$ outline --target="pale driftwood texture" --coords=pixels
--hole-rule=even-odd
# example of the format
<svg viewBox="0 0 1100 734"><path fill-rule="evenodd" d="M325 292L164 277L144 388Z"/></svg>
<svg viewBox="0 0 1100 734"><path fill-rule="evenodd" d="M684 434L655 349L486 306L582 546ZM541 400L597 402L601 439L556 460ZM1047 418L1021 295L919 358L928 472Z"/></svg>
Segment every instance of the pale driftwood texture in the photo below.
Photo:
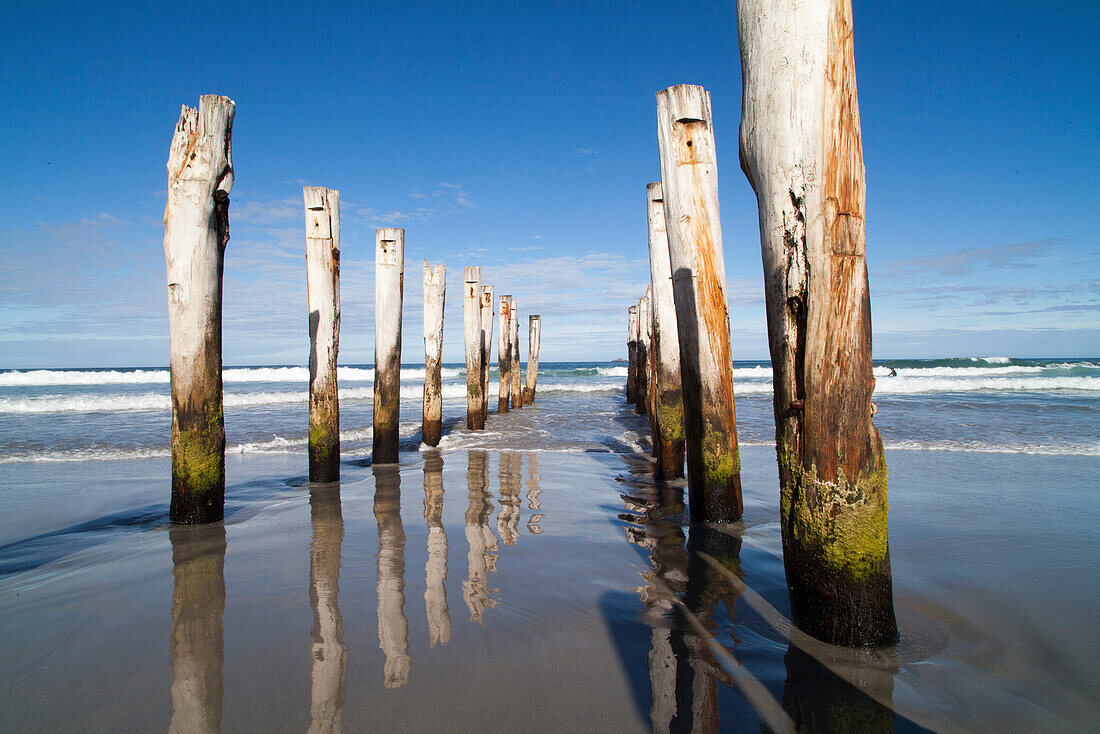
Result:
<svg viewBox="0 0 1100 734"><path fill-rule="evenodd" d="M321 187L305 186L303 190L305 212L307 292L310 338L310 355L309 359L310 389L308 455L310 482L332 482L339 478L340 453L337 369L340 323L340 297L339 280L340 246L339 192Z"/></svg>
<svg viewBox="0 0 1100 734"><path fill-rule="evenodd" d="M403 293L403 256L405 230L398 228L383 228L376 230L375 310L375 364L374 387L373 444L372 464L397 463L398 455L400 384L401 324Z"/></svg>
<svg viewBox="0 0 1100 734"><path fill-rule="evenodd" d="M170 527L168 534L172 550L174 588L172 596L170 649L173 678L170 692L173 710L169 728L170 734L215 734L220 732L223 707L223 617L226 596L224 574L226 536L224 524L215 524L202 527Z"/></svg>
<svg viewBox="0 0 1100 734"><path fill-rule="evenodd" d="M683 477L684 459L683 403L682 398L679 346L664 209L662 187L660 183L649 183L647 187L647 207L653 315L652 348L654 363L655 387L652 399L656 430L653 437L658 459L654 477L663 480Z"/></svg>
<svg viewBox="0 0 1100 734"><path fill-rule="evenodd" d="M690 509L693 519L715 522L736 521L743 512L740 479L722 237L719 212L715 147L709 94L700 86L678 85L657 93L658 133L666 224L680 349Z"/></svg>
<svg viewBox="0 0 1100 734"><path fill-rule="evenodd" d="M523 401L526 406L533 403L536 391L541 335L541 315L529 315L529 322L528 360L527 365L525 386L523 392Z"/></svg>
<svg viewBox="0 0 1100 734"><path fill-rule="evenodd" d="M480 412L482 426L486 422L488 410L489 382L489 376L491 361L492 341L495 303L494 296L494 286L482 285L481 316L481 378L480 382L481 392Z"/></svg>
<svg viewBox="0 0 1100 734"><path fill-rule="evenodd" d="M405 593L405 545L406 539L400 514L400 474L397 466L374 466L373 471L375 482L374 509L378 532L377 577L376 587L379 646L384 654L384 688L389 689L400 688L408 684L411 678L411 658L408 652L408 621L404 611Z"/></svg>
<svg viewBox="0 0 1100 734"><path fill-rule="evenodd" d="M500 333L498 347L498 374L499 378L498 397L498 413L509 413L509 404L511 385L512 352L511 347L511 295L502 295L500 299Z"/></svg>
<svg viewBox="0 0 1100 734"><path fill-rule="evenodd" d="M627 340L628 352L628 372L626 386L626 396L628 404L635 403L637 395L637 367L638 357L637 353L638 335L638 322L637 305L628 307L628 336Z"/></svg>
<svg viewBox="0 0 1100 734"><path fill-rule="evenodd" d="M520 345L518 321L518 309L513 297L511 304L510 318L511 334L510 342L511 350L510 391L511 406L514 410L522 407Z"/></svg>
<svg viewBox="0 0 1100 734"><path fill-rule="evenodd" d="M639 301L637 306L638 324L636 389L635 402L635 410L637 414L644 415L648 414L649 404L648 384L649 378L649 363L648 340L650 317L644 295Z"/></svg>
<svg viewBox="0 0 1100 734"><path fill-rule="evenodd" d="M229 238L228 199L234 180L230 142L236 105L227 96L203 95L198 109L183 107L172 140L168 164L168 195L164 215L169 314L172 409L172 482L170 514L171 522L191 524L221 520L224 510L224 423L222 409L222 359L221 318L224 251Z"/></svg>
<svg viewBox="0 0 1100 734"><path fill-rule="evenodd" d="M311 733L339 732L347 674L348 649L343 640L342 616L338 605L339 579L344 528L339 490L338 486L313 488L310 492L312 539L310 551L310 582L309 597L313 615L313 626L310 637L311 680L310 693Z"/></svg>
<svg viewBox="0 0 1100 734"><path fill-rule="evenodd" d="M880 437L871 420L873 388L870 307L865 256L865 188L855 71L850 0L741 0L737 6L744 89L740 139L741 164L758 198L780 469L782 534L793 621L812 636L834 644L861 645L890 643L896 636L887 532L887 474Z"/></svg>
<svg viewBox="0 0 1100 734"><path fill-rule="evenodd" d="M426 581L424 599L431 647L447 644L451 640L452 628L445 586L448 568L448 541L442 515L444 496L442 479L443 459L438 451L426 452L424 467L424 515L428 528L427 548L428 559L425 565Z"/></svg>
<svg viewBox="0 0 1100 734"><path fill-rule="evenodd" d="M463 298L464 320L464 340L466 363L467 405L467 428L471 430L481 430L484 426L484 419L482 407L485 397L481 383L482 365L482 347L481 301L482 295L480 266L465 266L464 271L464 287Z"/></svg>
<svg viewBox="0 0 1100 734"><path fill-rule="evenodd" d="M437 446L441 438L442 394L441 374L446 272L443 263L433 267L424 259L423 264L423 291L424 295L423 318L425 353L425 376L423 402L422 442L429 446Z"/></svg>

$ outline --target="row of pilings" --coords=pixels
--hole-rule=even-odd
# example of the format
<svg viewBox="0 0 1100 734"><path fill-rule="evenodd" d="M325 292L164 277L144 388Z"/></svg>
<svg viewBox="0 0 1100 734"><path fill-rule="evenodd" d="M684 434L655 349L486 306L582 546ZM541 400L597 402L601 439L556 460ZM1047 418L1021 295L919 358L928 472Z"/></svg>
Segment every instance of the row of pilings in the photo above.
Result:
<svg viewBox="0 0 1100 734"><path fill-rule="evenodd" d="M773 12L761 3L747 0L737 7L744 84L739 159L758 202L773 385L784 563L793 620L802 630L829 643L848 645L886 645L897 639L887 533L887 474L881 438L873 424L870 304L865 254L865 183L855 76L851 0L819 0ZM681 477L686 457L690 517L696 522L725 523L740 519L743 513L723 246L718 204L717 159L709 92L696 85L678 85L657 93L657 132L661 182L647 185L651 281L638 303L628 308L628 401L650 418L658 481Z"/></svg>
<svg viewBox="0 0 1100 734"><path fill-rule="evenodd" d="M225 480L222 375L221 305L224 253L229 237L229 194L233 181L231 142L235 105L228 97L204 94L197 109L184 106L174 134L168 163L169 184L164 243L168 275L172 412L172 488L170 516L173 523L195 524L219 520L223 517ZM306 272L310 338L308 459L310 482L333 482L339 478L340 454L337 367L340 327L340 220L339 191L306 185L303 189L306 236ZM379 465L398 462L405 229L383 227L375 232L375 355L372 464ZM467 375L467 427L482 430L488 411L488 382L494 318L494 286L481 284L481 268L464 267L464 323ZM425 374L421 441L437 446L442 436L442 354L446 268L423 261ZM500 296L498 365L500 376L499 413L531 404L535 397L541 333L541 316L530 315L526 384L522 384L518 311L513 295Z"/></svg>

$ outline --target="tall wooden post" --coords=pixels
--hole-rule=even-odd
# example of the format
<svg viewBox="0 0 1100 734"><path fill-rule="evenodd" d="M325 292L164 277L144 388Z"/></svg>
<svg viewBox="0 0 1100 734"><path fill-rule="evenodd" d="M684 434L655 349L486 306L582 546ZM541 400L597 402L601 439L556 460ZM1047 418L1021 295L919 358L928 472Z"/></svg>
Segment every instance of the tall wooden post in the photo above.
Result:
<svg viewBox="0 0 1100 734"><path fill-rule="evenodd" d="M655 475L658 481L682 477L684 460L683 404L682 396L679 345L665 217L663 192L661 183L649 183L646 188L653 315L652 349L654 358L655 388L653 399L656 431L653 436L658 458Z"/></svg>
<svg viewBox="0 0 1100 734"><path fill-rule="evenodd" d="M637 310L638 319L637 378L635 410L638 415L648 415L649 401L649 346L648 341L649 329L648 325L651 321L647 302L644 296L639 300Z"/></svg>
<svg viewBox="0 0 1100 734"><path fill-rule="evenodd" d="M887 473L881 439L871 420L873 387L870 306L865 255L865 187L856 81L850 0L777 1L741 0L737 7L744 90L740 136L741 164L757 195L773 379L785 568L794 623L809 634L836 645L885 645L896 638L887 530Z"/></svg>
<svg viewBox="0 0 1100 734"><path fill-rule="evenodd" d="M441 370L445 293L445 266L441 264L433 267L424 259L423 264L423 281L424 303L423 318L425 353L425 375L423 403L422 441L429 446L437 446L441 438L442 397Z"/></svg>
<svg viewBox="0 0 1100 734"><path fill-rule="evenodd" d="M678 85L657 93L658 133L665 214L679 340L690 507L692 518L716 523L739 519L743 511L735 412L722 237L719 212L715 150L709 93L697 85Z"/></svg>
<svg viewBox="0 0 1100 734"><path fill-rule="evenodd" d="M627 404L635 403L637 395L637 366L638 324L637 305L628 307L628 337L627 341L628 351L628 370L626 388Z"/></svg>
<svg viewBox="0 0 1100 734"><path fill-rule="evenodd" d="M521 372L520 347L518 320L518 309L513 298L511 302L510 318L511 336L510 340L511 352L510 386L511 408L516 409L522 408L521 382Z"/></svg>
<svg viewBox="0 0 1100 734"><path fill-rule="evenodd" d="M339 478L340 455L337 368L340 322L339 266L340 260L339 192L321 187L305 186L303 192L305 210L307 293L311 349L309 358L310 390L308 450L309 476L311 482L332 482Z"/></svg>
<svg viewBox="0 0 1100 734"><path fill-rule="evenodd" d="M494 286L482 285L481 314L481 378L480 382L481 390L480 413L482 426L487 419L489 387L489 376L491 361L492 341L495 303L494 296Z"/></svg>
<svg viewBox="0 0 1100 734"><path fill-rule="evenodd" d="M481 405L484 400L483 386L481 384L482 364L481 347L481 309L482 287L480 281L480 266L465 266L464 271L464 291L463 298L467 393L467 428L471 430L481 430L484 426L484 417Z"/></svg>
<svg viewBox="0 0 1100 734"><path fill-rule="evenodd" d="M403 255L405 230L398 228L381 228L376 233L375 310L375 366L374 389L373 444L372 464L397 463L398 458L401 338L401 314L403 295Z"/></svg>
<svg viewBox="0 0 1100 734"><path fill-rule="evenodd" d="M533 403L536 390L541 334L541 315L529 315L529 331L528 358L526 376L526 382L523 392L523 404L528 405Z"/></svg>
<svg viewBox="0 0 1100 734"><path fill-rule="evenodd" d="M228 197L234 181L230 143L236 105L227 96L203 95L198 109L183 107L172 140L168 164L168 195L164 217L169 313L172 410L172 481L170 521L188 524L212 522L223 518L225 477L224 460L225 441L222 396L222 358L221 317L224 252L229 238Z"/></svg>
<svg viewBox="0 0 1100 734"><path fill-rule="evenodd" d="M656 356L654 348L654 308L652 296L652 285L647 285L643 299L645 303L648 318L645 325L646 333L645 337L647 357L647 384L646 393L647 403L646 407L649 418L651 432L652 454L656 457L658 449L657 428L655 409L656 387Z"/></svg>
<svg viewBox="0 0 1100 734"><path fill-rule="evenodd" d="M498 400L498 413L508 413L511 388L511 327L511 295L502 295L500 301L500 334L498 346L498 369L499 377Z"/></svg>

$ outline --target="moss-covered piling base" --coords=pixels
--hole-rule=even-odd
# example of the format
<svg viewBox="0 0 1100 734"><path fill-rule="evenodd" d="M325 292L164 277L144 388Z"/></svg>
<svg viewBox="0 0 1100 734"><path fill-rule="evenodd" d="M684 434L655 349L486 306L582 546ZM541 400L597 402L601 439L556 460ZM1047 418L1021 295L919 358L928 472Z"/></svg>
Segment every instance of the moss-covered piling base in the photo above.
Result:
<svg viewBox="0 0 1100 734"><path fill-rule="evenodd" d="M225 439L220 409L201 429L173 430L172 441L172 486L170 508L170 521L179 524L199 524L219 521L223 518L225 477L224 456Z"/></svg>

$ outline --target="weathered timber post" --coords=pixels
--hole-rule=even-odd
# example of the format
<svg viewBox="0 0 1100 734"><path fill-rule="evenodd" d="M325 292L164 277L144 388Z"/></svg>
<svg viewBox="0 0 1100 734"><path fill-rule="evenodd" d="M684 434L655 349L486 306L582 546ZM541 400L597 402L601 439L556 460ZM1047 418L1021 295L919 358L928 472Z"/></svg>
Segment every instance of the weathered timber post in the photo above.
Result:
<svg viewBox="0 0 1100 734"><path fill-rule="evenodd" d="M523 393L523 403L528 406L533 403L536 391L537 377L540 350L541 328L541 315L529 315L529 332L528 357L525 387Z"/></svg>
<svg viewBox="0 0 1100 734"><path fill-rule="evenodd" d="M646 300L644 296L639 301L637 309L638 321L637 366L635 405L636 414L643 415L648 414L649 402L648 388L649 384L649 362L648 341L649 329L648 325L651 321Z"/></svg>
<svg viewBox="0 0 1100 734"><path fill-rule="evenodd" d="M310 578L309 597L314 620L310 638L311 681L310 692L311 732L339 732L347 675L348 649L343 639L342 615L338 606L339 576L344 530L339 485L310 489L312 536L310 552Z"/></svg>
<svg viewBox="0 0 1100 734"><path fill-rule="evenodd" d="M375 364L374 387L373 444L372 464L397 463L398 457L401 338L401 314L403 295L403 255L405 230L400 228L381 228L376 231L375 312Z"/></svg>
<svg viewBox="0 0 1100 734"><path fill-rule="evenodd" d="M309 363L310 385L308 454L309 476L311 482L332 482L339 478L340 453L339 432L339 408L337 382L337 359L339 343L340 316L339 268L340 258L339 191L306 185L303 189L305 212L306 240L307 300L309 309L310 351Z"/></svg>
<svg viewBox="0 0 1100 734"><path fill-rule="evenodd" d="M736 425L722 236L719 211L716 161L709 92L696 85L677 85L658 93L658 133L665 214L680 354L690 511L693 519L726 523L740 518L743 511Z"/></svg>
<svg viewBox="0 0 1100 734"><path fill-rule="evenodd" d="M870 307L865 254L865 193L850 0L814 0L810 2L741 0L737 7L744 90L740 135L741 165L757 195L773 379L785 567L793 619L802 630L829 643L847 645L889 644L896 637L887 531L887 472L880 435L871 421L873 388Z"/></svg>
<svg viewBox="0 0 1100 734"><path fill-rule="evenodd" d="M511 387L511 332L511 295L502 295L500 301L500 334L498 346L498 369L499 377L498 400L498 413L508 413Z"/></svg>
<svg viewBox="0 0 1100 734"><path fill-rule="evenodd" d="M518 409L522 407L521 385L521 377L520 344L518 322L518 309L513 298L511 302L510 319L511 336L510 341L511 350L510 391L511 405L512 409Z"/></svg>
<svg viewBox="0 0 1100 734"><path fill-rule="evenodd" d="M223 518L225 482L221 318L224 251L229 238L228 197L234 181L230 143L236 105L227 96L203 95L198 109L183 107L172 140L168 165L168 195L164 217L169 313L172 410L172 481L170 520L176 523L192 524L217 521Z"/></svg>
<svg viewBox="0 0 1100 734"><path fill-rule="evenodd" d="M423 405L422 442L429 446L437 446L441 438L442 395L441 368L445 294L445 266L441 264L433 267L424 259L423 264L423 287L424 295L423 318L425 353L425 376Z"/></svg>
<svg viewBox="0 0 1100 734"><path fill-rule="evenodd" d="M482 366L481 307L482 290L479 266L465 266L464 271L464 292L463 297L467 395L467 428L471 430L481 430L484 426L484 418L481 405L484 400L484 392L481 383Z"/></svg>
<svg viewBox="0 0 1100 734"><path fill-rule="evenodd" d="M652 398L656 429L653 437L658 459L655 474L655 479L664 480L683 477L684 458L683 408L678 333L666 228L662 187L660 183L651 183L646 186L653 316L652 350L654 359L655 387Z"/></svg>
<svg viewBox="0 0 1100 734"><path fill-rule="evenodd" d="M481 390L480 413L482 426L487 419L489 387L489 374L490 370L494 312L494 287L482 285L481 314L481 377L480 382Z"/></svg>
<svg viewBox="0 0 1100 734"><path fill-rule="evenodd" d="M628 307L628 370L626 386L626 396L628 404L636 402L637 393L637 366L638 322L637 305Z"/></svg>
<svg viewBox="0 0 1100 734"><path fill-rule="evenodd" d="M652 296L652 285L647 285L643 298L645 302L648 319L645 325L646 331L645 337L647 358L646 365L647 369L646 408L649 419L651 433L652 455L656 456L658 451L657 442L657 427L655 411L655 402L657 389L656 384L656 357L653 340L654 330L654 310Z"/></svg>

